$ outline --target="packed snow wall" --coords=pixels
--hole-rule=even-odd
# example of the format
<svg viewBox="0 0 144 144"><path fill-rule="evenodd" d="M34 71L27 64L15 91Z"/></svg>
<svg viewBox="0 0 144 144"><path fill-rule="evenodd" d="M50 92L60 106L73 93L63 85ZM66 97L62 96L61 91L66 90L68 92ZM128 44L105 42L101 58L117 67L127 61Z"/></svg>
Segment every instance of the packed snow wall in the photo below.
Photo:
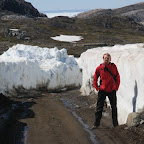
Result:
<svg viewBox="0 0 144 144"><path fill-rule="evenodd" d="M118 115L118 119L120 124L122 124L126 123L127 118L128 114L132 112L137 112L139 111L143 108L144 104L144 100L143 102L144 96L144 43L139 43L141 44L137 44L117 45L110 47L96 48L85 51L87 52L82 53L79 59L77 60L79 64L83 71L82 78L82 82L81 91L83 95L88 95L91 93L96 91L94 87L93 86L93 76L95 72L96 68L99 64L103 63L103 54L106 53L110 53L112 57L111 63L112 62L114 62L117 66L118 70L120 74L120 79L121 81L119 89L117 92L117 97Z"/></svg>
<svg viewBox="0 0 144 144"><path fill-rule="evenodd" d="M82 75L79 67L73 56L71 56L67 55L67 53L66 49L57 50L59 49L57 48L51 48L53 49L45 48L41 48L37 46L35 46L21 45L19 44L12 47L7 51L0 56L0 88L1 92L8 91L12 91L13 89L21 87L25 89L36 89L44 87L45 88L49 90L57 90L65 87L69 87L80 86L81 84L82 79Z"/></svg>

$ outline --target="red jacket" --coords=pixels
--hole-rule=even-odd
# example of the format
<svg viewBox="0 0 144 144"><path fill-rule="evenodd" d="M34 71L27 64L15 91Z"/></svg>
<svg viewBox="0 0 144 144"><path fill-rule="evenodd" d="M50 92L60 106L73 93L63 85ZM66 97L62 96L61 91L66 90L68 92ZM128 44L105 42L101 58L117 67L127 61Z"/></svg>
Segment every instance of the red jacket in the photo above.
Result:
<svg viewBox="0 0 144 144"><path fill-rule="evenodd" d="M105 91L106 92L110 92L114 90L118 90L120 83L120 76L116 66L114 63L110 63L108 66L105 62L104 65L102 64L99 65L96 69L94 76L93 84L97 91L100 89ZM104 70L105 66L106 66L111 73L116 76L116 81L115 83L114 79L110 73L106 70ZM97 83L98 79L99 75L102 81L100 87L99 87Z"/></svg>

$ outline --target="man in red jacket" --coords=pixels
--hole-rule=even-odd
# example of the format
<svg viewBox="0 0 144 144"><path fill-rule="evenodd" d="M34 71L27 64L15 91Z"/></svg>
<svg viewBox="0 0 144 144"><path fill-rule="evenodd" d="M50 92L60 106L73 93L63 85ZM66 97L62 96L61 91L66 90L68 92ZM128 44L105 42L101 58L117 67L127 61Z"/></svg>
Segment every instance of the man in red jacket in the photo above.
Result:
<svg viewBox="0 0 144 144"><path fill-rule="evenodd" d="M104 103L106 96L108 96L111 106L112 110L112 114L113 126L116 127L118 126L117 113L117 102L116 91L118 90L120 82L120 76L116 66L114 63L111 63L111 55L107 53L103 55L103 59L104 63L99 65L96 69L94 76L93 84L97 91L98 91L98 95L97 106L95 114L95 122L92 128L90 129L97 129L100 124L100 120L101 120ZM100 75L100 86L98 86L97 82Z"/></svg>

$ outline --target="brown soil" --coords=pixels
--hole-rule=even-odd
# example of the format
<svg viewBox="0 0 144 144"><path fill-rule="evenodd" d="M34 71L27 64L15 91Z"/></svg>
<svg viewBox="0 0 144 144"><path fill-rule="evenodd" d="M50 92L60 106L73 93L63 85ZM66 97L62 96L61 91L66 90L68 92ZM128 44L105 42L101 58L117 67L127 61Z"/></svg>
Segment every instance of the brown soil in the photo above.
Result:
<svg viewBox="0 0 144 144"><path fill-rule="evenodd" d="M95 110L94 105L96 101L96 95L86 96L82 96L78 90L71 90L59 93L53 93L41 92L41 97L32 98L28 97L19 99L15 98L11 98L12 102L19 103L19 107L15 111L15 120L13 120L1 135L2 139L2 144L58 144L90 144L94 143L105 144L144 144L144 136L143 138L144 130L144 125L139 126L126 129L126 125L122 125L115 128L112 127L111 115L111 111L107 108L104 109L105 113L110 115L103 115L100 127L97 129L92 131L88 128L93 125L94 119L94 114Z"/></svg>

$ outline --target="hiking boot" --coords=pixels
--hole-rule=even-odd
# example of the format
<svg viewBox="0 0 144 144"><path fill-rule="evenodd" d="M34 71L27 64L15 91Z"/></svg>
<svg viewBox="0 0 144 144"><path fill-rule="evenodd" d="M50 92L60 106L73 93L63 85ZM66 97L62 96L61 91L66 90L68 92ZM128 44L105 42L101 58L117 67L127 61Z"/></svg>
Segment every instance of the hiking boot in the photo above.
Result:
<svg viewBox="0 0 144 144"><path fill-rule="evenodd" d="M97 129L99 127L94 125L89 129L92 130Z"/></svg>
<svg viewBox="0 0 144 144"><path fill-rule="evenodd" d="M118 127L118 124L114 124L113 126L114 128Z"/></svg>

